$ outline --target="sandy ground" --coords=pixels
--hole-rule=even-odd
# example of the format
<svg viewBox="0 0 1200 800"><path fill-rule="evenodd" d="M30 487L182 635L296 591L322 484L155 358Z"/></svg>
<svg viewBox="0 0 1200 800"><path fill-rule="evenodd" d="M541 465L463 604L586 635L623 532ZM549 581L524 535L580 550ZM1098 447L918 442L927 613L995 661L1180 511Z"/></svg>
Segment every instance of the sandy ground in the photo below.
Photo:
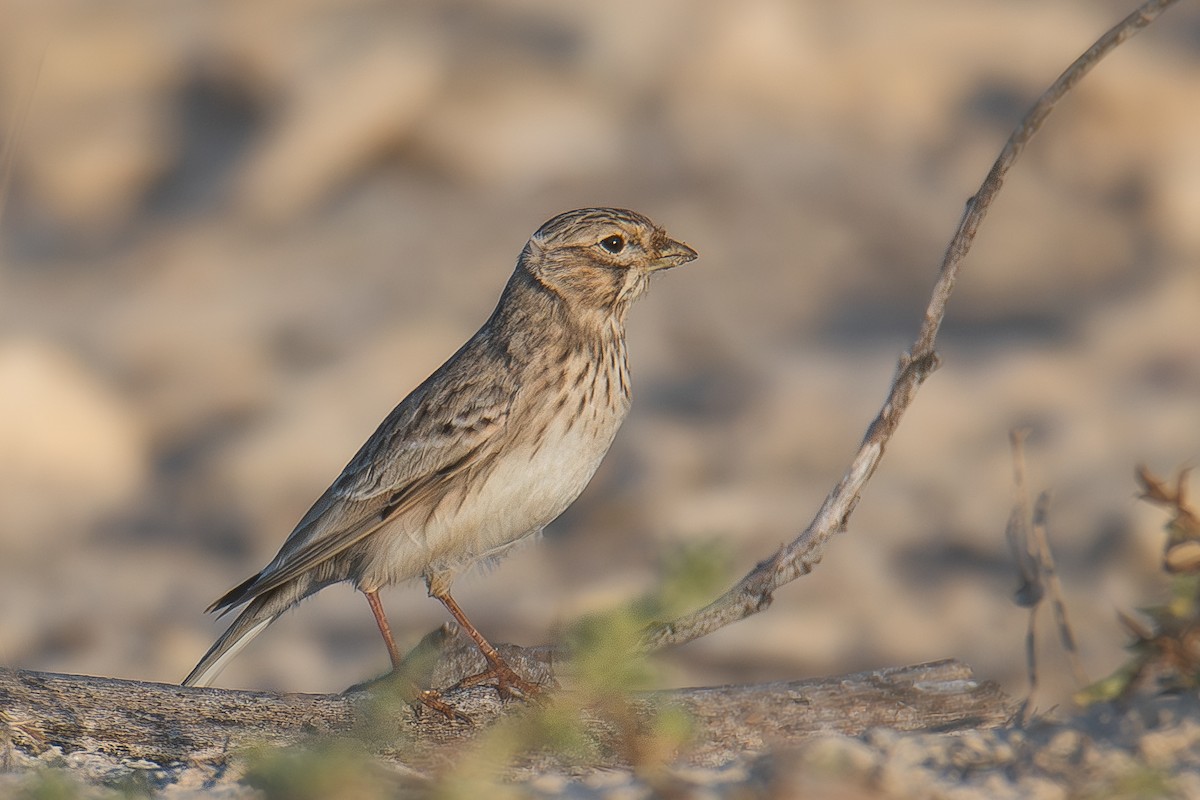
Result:
<svg viewBox="0 0 1200 800"><path fill-rule="evenodd" d="M635 409L591 487L537 545L458 585L458 600L496 640L543 642L567 619L624 601L653 586L662 557L682 544L716 542L732 581L801 530L845 468L915 330L945 242L1012 125L1043 88L1130 5L1092 0L849 2L424 2L96 3L61 1L6 5L0 33L0 130L20 132L0 235L0 665L171 682L181 679L221 629L202 608L266 562L301 515L385 414L483 322L529 233L555 212L584 205L621 205L644 211L701 252L701 261L663 276L631 316ZM1200 457L1200 10L1184 3L1102 65L1058 111L1012 174L967 263L940 343L945 365L922 391L849 525L815 573L782 590L769 611L668 656L662 682L675 685L791 678L957 656L1015 693L1023 691L1025 613L1009 601L1017 582L1003 536L1010 500L1009 428L1030 425L1030 482L1055 493L1049 524L1085 669L1098 678L1121 663L1125 639L1113 612L1161 600L1161 514L1135 501L1134 464L1165 472ZM340 689L386 668L386 657L363 598L335 586L274 625L221 676L225 686L314 692ZM394 626L408 643L442 622L444 612L416 586L386 592ZM1073 684L1047 633L1043 704L1063 702Z"/></svg>

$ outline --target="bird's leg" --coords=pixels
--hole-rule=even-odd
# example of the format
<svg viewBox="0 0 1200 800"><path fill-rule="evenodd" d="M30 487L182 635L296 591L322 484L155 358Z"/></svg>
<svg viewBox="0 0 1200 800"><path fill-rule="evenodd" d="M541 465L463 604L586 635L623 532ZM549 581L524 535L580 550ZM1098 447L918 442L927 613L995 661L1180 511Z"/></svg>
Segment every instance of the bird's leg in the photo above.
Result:
<svg viewBox="0 0 1200 800"><path fill-rule="evenodd" d="M387 647L394 672L401 672L403 659L396 645L377 590L363 590ZM442 714L449 719L472 722L471 718L456 709L441 699L440 693L434 690L422 689L414 682L410 681L412 694L426 706Z"/></svg>
<svg viewBox="0 0 1200 800"><path fill-rule="evenodd" d="M394 670L400 669L403 660L395 642L384 610L376 589L366 590L364 588L363 592L369 604L387 648L390 659Z"/></svg>
<svg viewBox="0 0 1200 800"><path fill-rule="evenodd" d="M501 694L525 698L531 698L541 693L540 687L522 677L510 666L504 660L497 650L475 627L469 620L461 608L449 593L448 581L427 577L427 585L431 596L439 600L473 641L489 665L485 671L461 679L453 688L463 688L475 685L493 678L497 679L497 689Z"/></svg>

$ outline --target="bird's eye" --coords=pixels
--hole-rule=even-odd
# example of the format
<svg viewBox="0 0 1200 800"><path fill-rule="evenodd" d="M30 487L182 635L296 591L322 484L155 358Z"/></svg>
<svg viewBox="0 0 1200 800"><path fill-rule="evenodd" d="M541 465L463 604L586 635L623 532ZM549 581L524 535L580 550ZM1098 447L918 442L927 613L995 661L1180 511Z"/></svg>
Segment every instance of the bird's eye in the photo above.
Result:
<svg viewBox="0 0 1200 800"><path fill-rule="evenodd" d="M615 254L620 253L624 248L626 243L623 237L619 235L612 235L600 241L600 246L610 253Z"/></svg>

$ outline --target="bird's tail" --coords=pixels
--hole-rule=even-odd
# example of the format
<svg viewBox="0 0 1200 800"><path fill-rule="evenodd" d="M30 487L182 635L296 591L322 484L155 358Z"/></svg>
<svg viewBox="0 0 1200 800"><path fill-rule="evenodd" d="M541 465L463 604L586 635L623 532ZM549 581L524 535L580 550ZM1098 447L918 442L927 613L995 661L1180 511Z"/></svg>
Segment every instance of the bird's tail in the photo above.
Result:
<svg viewBox="0 0 1200 800"><path fill-rule="evenodd" d="M185 686L208 686L233 657L295 602L292 598L280 597L279 591L267 593L250 601L225 632L221 635L181 684Z"/></svg>

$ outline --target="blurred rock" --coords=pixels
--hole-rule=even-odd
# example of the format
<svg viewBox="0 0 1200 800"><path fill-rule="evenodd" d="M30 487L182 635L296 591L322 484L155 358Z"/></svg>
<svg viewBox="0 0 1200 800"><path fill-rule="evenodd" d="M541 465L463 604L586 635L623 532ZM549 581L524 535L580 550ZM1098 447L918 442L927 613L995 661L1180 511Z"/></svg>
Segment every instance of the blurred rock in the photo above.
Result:
<svg viewBox="0 0 1200 800"><path fill-rule="evenodd" d="M38 214L52 219L59 229L79 238L102 236L128 223L152 185L167 172L177 152L178 136L171 95L180 85L185 52L171 34L169 18L140 11L134 3L93 4L70 0L22 5L15 25L13 4L7 4L9 20L0 36L5 91L0 109L6 132L17 131L20 136L17 177L28 190L28 201ZM17 128L24 100L33 97L22 130Z"/></svg>
<svg viewBox="0 0 1200 800"><path fill-rule="evenodd" d="M66 351L35 340L0 340L0 506L3 510L5 535L0 539L0 552L9 557L61 550L88 537L95 524L135 498L144 485L149 466L140 428L126 404L103 380Z"/></svg>
<svg viewBox="0 0 1200 800"><path fill-rule="evenodd" d="M415 123L423 116L444 79L443 49L411 36L397 36L388 29L381 29L378 35L329 64L329 58L311 65L289 85L290 91L273 101L281 108L251 153L237 184L238 202L252 218L269 221L291 219L346 185L362 169L386 159L403 145Z"/></svg>
<svg viewBox="0 0 1200 800"><path fill-rule="evenodd" d="M427 125L423 127L415 144L423 156L457 178L468 182L525 189L598 178L607 172L621 168L622 129L606 98L589 92L578 84L517 68L497 77L477 75L463 91L441 102Z"/></svg>

